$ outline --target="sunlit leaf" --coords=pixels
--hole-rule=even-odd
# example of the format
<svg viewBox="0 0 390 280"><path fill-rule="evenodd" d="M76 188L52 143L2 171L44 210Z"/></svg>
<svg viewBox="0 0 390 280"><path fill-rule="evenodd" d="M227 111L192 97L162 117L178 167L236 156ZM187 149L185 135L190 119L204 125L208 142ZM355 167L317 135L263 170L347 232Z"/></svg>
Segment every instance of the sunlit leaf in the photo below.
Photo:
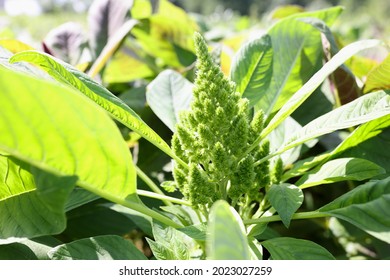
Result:
<svg viewBox="0 0 390 280"><path fill-rule="evenodd" d="M273 52L270 37L266 34L265 36L254 40L244 45L235 56L231 70L231 80L235 82L237 86L236 90L241 93L243 97L247 98L250 102L250 106L254 106L261 97L261 95L265 94L271 81L273 70L272 66Z"/></svg>
<svg viewBox="0 0 390 280"><path fill-rule="evenodd" d="M178 121L179 117L179 111L188 110L190 102L192 99L192 92L193 84L191 83L178 73L171 70L165 70L159 74L157 78L151 82L148 86L146 94L147 102L155 114L173 131L175 131L175 125Z"/></svg>
<svg viewBox="0 0 390 280"><path fill-rule="evenodd" d="M136 175L131 155L116 125L102 109L76 91L52 82L41 80L0 68L0 92L2 103L2 108L0 116L0 149L22 160L47 172L60 176L78 176L78 185L100 196L124 203L130 197L136 193Z"/></svg>
<svg viewBox="0 0 390 280"><path fill-rule="evenodd" d="M218 201L211 207L208 224L206 241L207 257L208 259L217 260L249 260L250 256L249 247L243 223L238 213L224 201Z"/></svg>
<svg viewBox="0 0 390 280"><path fill-rule="evenodd" d="M292 134L281 146L278 153L289 149L307 141L334 131L354 126L382 117L390 114L390 95L384 91L380 91L365 95L328 113L319 117L306 125L301 129Z"/></svg>
<svg viewBox="0 0 390 280"><path fill-rule="evenodd" d="M383 180L373 181L359 186L319 209L320 212L326 213L349 222L377 238L390 244L390 177Z"/></svg>
<svg viewBox="0 0 390 280"><path fill-rule="evenodd" d="M269 30L268 35L271 37L272 47L274 55L273 60L273 74L271 83L269 89L261 95L256 107L257 109L261 109L268 115L282 107L285 102L308 81L311 76L321 67L322 59L322 46L320 34L316 29L298 19L303 18L314 17L322 20L330 26L342 11L342 7L335 7L329 9L312 12L300 13L290 16L279 21Z"/></svg>
<svg viewBox="0 0 390 280"><path fill-rule="evenodd" d="M54 78L60 82L71 86L87 96L107 111L116 119L128 127L136 132L169 155L175 157L167 143L155 132L130 108L121 100L105 88L83 73L62 62L55 60L49 56L38 52L29 52L25 51L15 55L10 60L11 62L26 61L37 65L49 73Z"/></svg>
<svg viewBox="0 0 390 280"><path fill-rule="evenodd" d="M381 167L369 161L364 159L354 158L342 158L329 161L316 170L307 173L295 184L301 188L301 189L319 185L332 183L340 181L353 180L360 181L372 178L381 174L385 174L385 170Z"/></svg>
<svg viewBox="0 0 390 280"><path fill-rule="evenodd" d="M390 84L389 80L390 72L390 55L388 55L382 62L368 73L365 85L364 86L364 93L371 92L377 90L390 89Z"/></svg>

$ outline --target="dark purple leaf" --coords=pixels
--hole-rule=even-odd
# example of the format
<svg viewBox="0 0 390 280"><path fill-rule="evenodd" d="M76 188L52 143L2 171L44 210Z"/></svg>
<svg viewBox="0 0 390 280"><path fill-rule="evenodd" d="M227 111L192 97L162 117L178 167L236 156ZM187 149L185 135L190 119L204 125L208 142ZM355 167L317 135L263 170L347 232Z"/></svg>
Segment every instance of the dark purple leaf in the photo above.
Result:
<svg viewBox="0 0 390 280"><path fill-rule="evenodd" d="M92 53L95 58L99 55L104 47L107 43L110 38L123 24L130 16L129 12L133 4L133 0L95 0L92 4L89 10L88 16L89 34L89 40Z"/></svg>
<svg viewBox="0 0 390 280"><path fill-rule="evenodd" d="M61 59L62 60L74 65L78 62L81 56L86 39L83 32L83 28L80 24L72 22L67 22L50 31L45 38L43 42L44 50L45 52L50 54Z"/></svg>

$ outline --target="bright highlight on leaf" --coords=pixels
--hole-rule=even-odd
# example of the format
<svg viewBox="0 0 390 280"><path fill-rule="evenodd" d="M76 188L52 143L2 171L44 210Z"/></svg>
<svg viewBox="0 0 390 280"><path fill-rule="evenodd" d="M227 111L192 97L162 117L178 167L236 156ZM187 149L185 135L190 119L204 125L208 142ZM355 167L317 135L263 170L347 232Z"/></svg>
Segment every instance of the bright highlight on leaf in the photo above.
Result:
<svg viewBox="0 0 390 280"><path fill-rule="evenodd" d="M247 239L244 226L238 213L224 201L217 201L211 209L207 230L207 237L206 241L207 251L207 258L211 260L249 260L250 256Z"/></svg>

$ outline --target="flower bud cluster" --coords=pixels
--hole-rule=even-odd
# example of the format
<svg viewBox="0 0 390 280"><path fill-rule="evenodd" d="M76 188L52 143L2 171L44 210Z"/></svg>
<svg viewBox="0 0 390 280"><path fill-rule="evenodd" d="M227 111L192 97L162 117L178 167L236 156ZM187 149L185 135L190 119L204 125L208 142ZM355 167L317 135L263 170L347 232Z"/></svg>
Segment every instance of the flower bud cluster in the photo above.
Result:
<svg viewBox="0 0 390 280"><path fill-rule="evenodd" d="M197 57L197 73L190 111L180 113L180 121L176 126L176 131L172 140L172 146L174 153L188 164L189 168L176 163L173 170L174 179L179 189L191 202L193 206L208 205L219 199L238 201L245 195L249 195L251 200L255 201L262 198L260 190L270 185L271 179L268 160L256 166L255 162L269 154L269 143L265 142L249 152L248 149L262 131L264 123L264 115L260 110L251 120L248 106L250 102L235 91L235 84L226 78L219 67L213 62L206 43L200 34L195 34L195 46Z"/></svg>

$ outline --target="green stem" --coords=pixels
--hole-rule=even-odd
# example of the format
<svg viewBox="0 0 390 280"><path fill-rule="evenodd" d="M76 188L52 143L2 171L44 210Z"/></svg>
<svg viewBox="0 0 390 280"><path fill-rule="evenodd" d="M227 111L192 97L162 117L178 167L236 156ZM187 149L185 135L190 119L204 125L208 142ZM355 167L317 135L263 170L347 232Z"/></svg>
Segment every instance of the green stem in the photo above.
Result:
<svg viewBox="0 0 390 280"><path fill-rule="evenodd" d="M137 190L137 194L141 196L143 196L156 199L163 201L166 205L172 205L172 203L180 204L182 205L191 206L191 203L187 201L180 199L164 195L165 194L159 194L152 192L141 190Z"/></svg>
<svg viewBox="0 0 390 280"><path fill-rule="evenodd" d="M165 196L164 192L154 183L152 179L145 174L137 165L135 165L136 171L138 175L149 187L152 191L163 196ZM164 200L166 199L162 200L164 203L165 204L169 206L173 204L168 200Z"/></svg>
<svg viewBox="0 0 390 280"><path fill-rule="evenodd" d="M309 212L296 213L292 216L292 220L305 219L312 219L316 218L329 217L329 213L323 213L316 211L313 211ZM243 221L244 224L251 224L266 223L270 222L281 221L281 219L279 215L272 215L274 216L267 217L263 217L256 219L248 219Z"/></svg>

